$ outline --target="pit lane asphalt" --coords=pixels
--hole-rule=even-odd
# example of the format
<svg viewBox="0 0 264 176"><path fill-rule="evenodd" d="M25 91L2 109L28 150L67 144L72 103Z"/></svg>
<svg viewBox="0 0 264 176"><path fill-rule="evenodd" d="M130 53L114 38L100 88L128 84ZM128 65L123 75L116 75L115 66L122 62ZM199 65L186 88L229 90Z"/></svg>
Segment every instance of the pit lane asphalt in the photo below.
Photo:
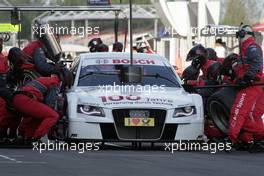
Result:
<svg viewBox="0 0 264 176"><path fill-rule="evenodd" d="M237 176L262 175L264 168L264 153L251 154L247 152L235 151L230 153L222 152L217 152L216 154L212 154L209 152L179 152L171 153L161 148L153 150L148 149L138 150L133 150L121 148L109 147L111 148L101 149L98 151L85 151L82 155L75 151L46 151L40 154L38 151L34 151L30 148L26 149L12 149L0 148L0 175L3 176L77 176L117 176L122 175L127 176L142 176L140 175L149 176L173 175L186 176L205 176L209 175L220 176Z"/></svg>

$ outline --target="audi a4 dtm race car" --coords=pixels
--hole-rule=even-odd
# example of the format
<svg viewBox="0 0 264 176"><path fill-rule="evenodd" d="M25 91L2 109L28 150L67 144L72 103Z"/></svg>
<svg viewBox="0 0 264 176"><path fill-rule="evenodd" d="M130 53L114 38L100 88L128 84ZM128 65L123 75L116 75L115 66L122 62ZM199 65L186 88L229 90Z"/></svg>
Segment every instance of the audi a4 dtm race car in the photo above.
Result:
<svg viewBox="0 0 264 176"><path fill-rule="evenodd" d="M72 71L74 75L74 82L72 87L67 93L67 112L66 119L67 125L65 135L67 140L121 141L149 141L153 142L164 141L187 140L198 140L203 136L204 128L204 120L203 105L201 96L197 94L189 94L182 88L180 79L167 59L155 54L133 54L133 66L130 66L130 53L87 53L79 56L72 65ZM130 82L125 79L126 76L134 76L138 73L129 72L127 67L135 67L140 68L141 72L139 82Z"/></svg>

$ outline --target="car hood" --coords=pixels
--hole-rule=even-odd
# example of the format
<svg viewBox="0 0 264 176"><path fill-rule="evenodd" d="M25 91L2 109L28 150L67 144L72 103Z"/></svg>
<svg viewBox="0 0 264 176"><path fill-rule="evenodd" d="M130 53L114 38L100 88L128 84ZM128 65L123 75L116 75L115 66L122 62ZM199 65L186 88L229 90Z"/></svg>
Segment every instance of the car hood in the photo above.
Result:
<svg viewBox="0 0 264 176"><path fill-rule="evenodd" d="M101 89L97 87L78 87L73 91L69 93L77 97L78 104L84 104L106 108L110 108L114 109L119 108L157 108L168 109L172 108L179 107L194 105L192 97L188 94L181 88L165 88L165 92L156 92L152 91L152 92L147 91L143 92L119 91L106 91L105 89Z"/></svg>

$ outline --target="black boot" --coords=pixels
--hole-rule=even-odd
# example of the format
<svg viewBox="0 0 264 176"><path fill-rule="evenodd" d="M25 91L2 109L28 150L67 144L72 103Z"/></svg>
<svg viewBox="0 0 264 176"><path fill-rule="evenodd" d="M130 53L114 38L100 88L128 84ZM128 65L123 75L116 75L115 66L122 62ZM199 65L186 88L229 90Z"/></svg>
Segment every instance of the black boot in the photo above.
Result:
<svg viewBox="0 0 264 176"><path fill-rule="evenodd" d="M248 152L253 153L257 153L264 152L264 144L262 142L258 141L253 141L255 142L252 142L249 146Z"/></svg>
<svg viewBox="0 0 264 176"><path fill-rule="evenodd" d="M8 136L8 140L10 144L14 144L15 143L17 138L17 134L15 133L10 133Z"/></svg>
<svg viewBox="0 0 264 176"><path fill-rule="evenodd" d="M5 132L0 132L0 144L6 144L7 140L7 133Z"/></svg>
<svg viewBox="0 0 264 176"><path fill-rule="evenodd" d="M15 145L23 146L24 144L25 139L24 138L22 135L18 135L15 141L14 140Z"/></svg>
<svg viewBox="0 0 264 176"><path fill-rule="evenodd" d="M240 142L236 144L235 144L234 148L238 151L248 151L250 146L252 145L253 141L251 142L247 142L249 143L244 142Z"/></svg>

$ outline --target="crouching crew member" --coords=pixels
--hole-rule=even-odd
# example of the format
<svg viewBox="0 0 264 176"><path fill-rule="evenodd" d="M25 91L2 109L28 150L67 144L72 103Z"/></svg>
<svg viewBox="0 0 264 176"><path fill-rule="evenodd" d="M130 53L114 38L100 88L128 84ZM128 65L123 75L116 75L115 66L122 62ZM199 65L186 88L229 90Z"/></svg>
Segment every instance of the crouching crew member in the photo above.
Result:
<svg viewBox="0 0 264 176"><path fill-rule="evenodd" d="M64 68L59 75L60 76L54 75L50 77L40 77L28 83L24 86L19 89L15 94L13 100L13 104L16 110L23 114L23 119L20 125L19 129L20 135L27 139L38 139L44 136L52 126L56 124L59 119L59 114L52 108L47 104L54 104L51 102L44 102L45 97L50 90L55 88L55 90L60 87L60 90L64 90L67 87L71 85L72 80L72 76L70 71ZM49 101L55 101L54 99Z"/></svg>
<svg viewBox="0 0 264 176"><path fill-rule="evenodd" d="M20 122L16 123L16 122L12 116L12 114L8 111L7 107L10 102L12 98L12 93L11 89L8 88L7 83L7 74L9 70L8 62L6 58L6 57L3 56L1 52L2 48L2 43L1 41L0 54L0 142L7 142L5 141L9 138L13 138L12 139L16 137L16 130L19 123ZM9 130L9 134L8 132Z"/></svg>

